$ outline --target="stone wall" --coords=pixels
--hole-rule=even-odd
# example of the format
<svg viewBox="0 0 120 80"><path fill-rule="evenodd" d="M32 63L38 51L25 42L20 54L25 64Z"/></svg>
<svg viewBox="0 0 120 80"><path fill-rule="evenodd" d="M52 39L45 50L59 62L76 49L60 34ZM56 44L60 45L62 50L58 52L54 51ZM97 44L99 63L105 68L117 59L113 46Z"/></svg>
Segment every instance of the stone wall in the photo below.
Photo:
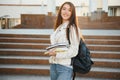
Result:
<svg viewBox="0 0 120 80"><path fill-rule="evenodd" d="M78 24L80 28L85 29L120 29L120 16L110 16L112 17L105 15L107 14L102 14L102 16L98 19L92 19L92 15L91 17L86 17L78 16ZM56 17L54 16L41 15L37 14L38 15L34 14L22 14L21 17L21 27L18 28L23 28L38 29L52 29L54 25L54 23L56 19Z"/></svg>

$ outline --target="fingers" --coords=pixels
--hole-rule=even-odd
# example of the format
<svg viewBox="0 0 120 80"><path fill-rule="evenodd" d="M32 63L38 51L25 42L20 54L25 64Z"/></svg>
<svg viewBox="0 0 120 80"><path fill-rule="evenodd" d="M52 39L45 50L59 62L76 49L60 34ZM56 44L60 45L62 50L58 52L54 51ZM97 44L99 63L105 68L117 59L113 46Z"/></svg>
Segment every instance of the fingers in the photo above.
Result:
<svg viewBox="0 0 120 80"><path fill-rule="evenodd" d="M56 52L53 50L49 52L49 56L56 56Z"/></svg>
<svg viewBox="0 0 120 80"><path fill-rule="evenodd" d="M50 56L56 56L56 53L54 49L52 49L48 51L43 54L48 54Z"/></svg>

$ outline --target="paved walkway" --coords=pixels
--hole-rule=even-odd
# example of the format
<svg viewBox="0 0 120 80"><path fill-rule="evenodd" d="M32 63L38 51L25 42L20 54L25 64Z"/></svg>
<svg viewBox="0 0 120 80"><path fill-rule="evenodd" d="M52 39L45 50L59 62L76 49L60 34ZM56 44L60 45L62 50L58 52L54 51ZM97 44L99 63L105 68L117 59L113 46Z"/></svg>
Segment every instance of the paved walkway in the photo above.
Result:
<svg viewBox="0 0 120 80"><path fill-rule="evenodd" d="M0 75L0 80L50 80L50 77L49 76L45 76L33 75ZM77 78L74 80L117 80L115 79L102 79L88 78Z"/></svg>

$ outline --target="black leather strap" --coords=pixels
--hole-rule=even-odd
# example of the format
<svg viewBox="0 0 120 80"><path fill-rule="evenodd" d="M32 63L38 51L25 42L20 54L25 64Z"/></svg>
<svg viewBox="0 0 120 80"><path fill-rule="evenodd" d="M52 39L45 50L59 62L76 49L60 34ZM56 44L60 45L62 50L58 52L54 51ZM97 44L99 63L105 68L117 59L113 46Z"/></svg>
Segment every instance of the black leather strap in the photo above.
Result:
<svg viewBox="0 0 120 80"><path fill-rule="evenodd" d="M68 27L67 30L68 28L67 33L68 35L67 36L69 44L71 44L70 41L70 35L69 37L70 29Z"/></svg>
<svg viewBox="0 0 120 80"><path fill-rule="evenodd" d="M72 80L75 80L76 74L73 70L73 76Z"/></svg>
<svg viewBox="0 0 120 80"><path fill-rule="evenodd" d="M71 44L70 41L69 32L70 34L70 28L66 28L68 29L67 32L68 36L67 34L69 44ZM73 70L73 76L72 80L75 80L76 74ZM72 59L70 60L72 61ZM72 62L71 63L72 66Z"/></svg>

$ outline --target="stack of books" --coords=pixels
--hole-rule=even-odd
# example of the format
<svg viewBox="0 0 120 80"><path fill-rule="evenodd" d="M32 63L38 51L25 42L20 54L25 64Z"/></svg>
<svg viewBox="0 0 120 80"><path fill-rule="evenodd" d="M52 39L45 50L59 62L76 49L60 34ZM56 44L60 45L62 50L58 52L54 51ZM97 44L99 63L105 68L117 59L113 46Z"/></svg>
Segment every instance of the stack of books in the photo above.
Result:
<svg viewBox="0 0 120 80"><path fill-rule="evenodd" d="M46 50L49 50L55 48L65 47L69 47L69 44L61 43L56 43L58 44L51 45L46 48Z"/></svg>
<svg viewBox="0 0 120 80"><path fill-rule="evenodd" d="M69 44L61 43L56 43L58 44L51 45L46 48L47 51L49 51L51 49L55 48L55 52L64 52L66 51L60 48L69 47ZM45 52L46 55L48 53L46 52Z"/></svg>

